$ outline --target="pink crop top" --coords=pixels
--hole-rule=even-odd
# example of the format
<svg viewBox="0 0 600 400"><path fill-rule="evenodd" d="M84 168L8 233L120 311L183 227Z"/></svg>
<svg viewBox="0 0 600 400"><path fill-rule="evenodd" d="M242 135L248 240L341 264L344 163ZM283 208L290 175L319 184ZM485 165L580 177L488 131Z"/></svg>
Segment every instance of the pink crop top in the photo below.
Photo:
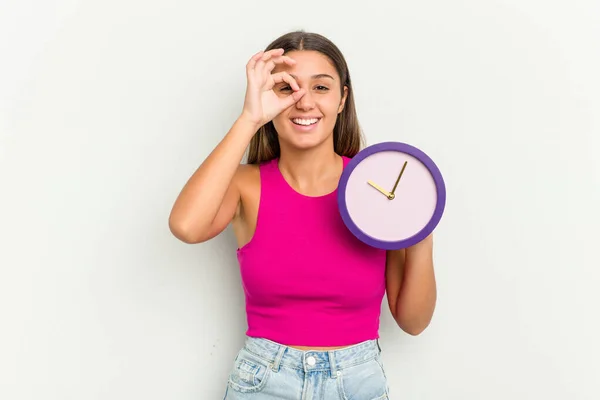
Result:
<svg viewBox="0 0 600 400"><path fill-rule="evenodd" d="M261 193L256 231L250 242L237 251L246 305L248 336L265 338L285 345L314 346L343 346L378 338L381 306L385 290L385 251L368 246L354 237L344 224L338 211L337 191L318 197L311 197L300 194L291 187L280 172L277 159L260 165ZM344 157L344 168L350 159Z"/></svg>

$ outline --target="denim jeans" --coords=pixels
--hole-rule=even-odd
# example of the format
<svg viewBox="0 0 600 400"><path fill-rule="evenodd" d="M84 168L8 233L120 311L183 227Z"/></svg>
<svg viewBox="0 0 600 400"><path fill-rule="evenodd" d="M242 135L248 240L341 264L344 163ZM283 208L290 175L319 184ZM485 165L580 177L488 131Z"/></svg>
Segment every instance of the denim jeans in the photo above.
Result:
<svg viewBox="0 0 600 400"><path fill-rule="evenodd" d="M373 400L389 399L388 395L389 387L380 356L381 351L377 340L371 340L341 349L328 351L300 350L279 344L266 339L248 337L244 346L235 357L227 385L224 400Z"/></svg>

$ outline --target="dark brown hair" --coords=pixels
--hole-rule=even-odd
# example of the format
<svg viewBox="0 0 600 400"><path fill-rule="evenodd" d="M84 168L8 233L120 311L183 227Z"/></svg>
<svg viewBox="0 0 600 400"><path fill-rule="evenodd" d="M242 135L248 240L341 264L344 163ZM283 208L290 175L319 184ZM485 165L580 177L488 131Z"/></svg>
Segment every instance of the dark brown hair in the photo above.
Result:
<svg viewBox="0 0 600 400"><path fill-rule="evenodd" d="M342 112L338 114L333 133L334 150L337 154L348 157L352 157L358 153L364 143L363 135L358 122L349 70L344 56L335 44L325 37L319 34L300 31L294 31L281 36L268 45L265 51L277 48L284 48L284 54L293 51L311 50L319 52L328 57L334 65L341 80L341 90L343 95L344 86L348 87L348 94ZM260 128L249 144L247 162L249 164L257 164L274 159L280 156L280 148L278 136L272 121L270 121Z"/></svg>

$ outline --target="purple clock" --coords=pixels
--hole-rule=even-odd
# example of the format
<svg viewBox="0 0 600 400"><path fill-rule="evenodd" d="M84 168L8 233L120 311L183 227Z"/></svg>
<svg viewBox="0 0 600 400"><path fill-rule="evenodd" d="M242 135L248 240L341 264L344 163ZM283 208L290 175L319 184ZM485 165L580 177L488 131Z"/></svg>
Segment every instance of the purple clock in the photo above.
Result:
<svg viewBox="0 0 600 400"><path fill-rule="evenodd" d="M362 150L349 161L341 176L338 189L338 204L341 217L348 228L358 239L373 247L389 250L396 250L412 246L427 237L437 226L445 209L446 197L445 183L439 169L429 156L415 147L401 142L385 142L372 145Z"/></svg>

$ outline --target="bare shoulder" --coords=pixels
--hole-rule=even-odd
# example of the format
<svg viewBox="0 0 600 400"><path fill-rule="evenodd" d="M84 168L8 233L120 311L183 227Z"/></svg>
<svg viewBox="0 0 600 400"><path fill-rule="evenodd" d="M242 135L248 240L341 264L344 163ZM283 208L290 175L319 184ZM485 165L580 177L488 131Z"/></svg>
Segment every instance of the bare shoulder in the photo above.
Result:
<svg viewBox="0 0 600 400"><path fill-rule="evenodd" d="M253 164L240 164L237 170L236 175L238 177L242 176L243 177L250 177L255 174L257 178L258 177L260 172L259 169L259 165Z"/></svg>
<svg viewBox="0 0 600 400"><path fill-rule="evenodd" d="M256 189L260 184L260 168L258 165L250 164L241 164L238 168L234 177L235 182L237 186L241 193L251 190Z"/></svg>

